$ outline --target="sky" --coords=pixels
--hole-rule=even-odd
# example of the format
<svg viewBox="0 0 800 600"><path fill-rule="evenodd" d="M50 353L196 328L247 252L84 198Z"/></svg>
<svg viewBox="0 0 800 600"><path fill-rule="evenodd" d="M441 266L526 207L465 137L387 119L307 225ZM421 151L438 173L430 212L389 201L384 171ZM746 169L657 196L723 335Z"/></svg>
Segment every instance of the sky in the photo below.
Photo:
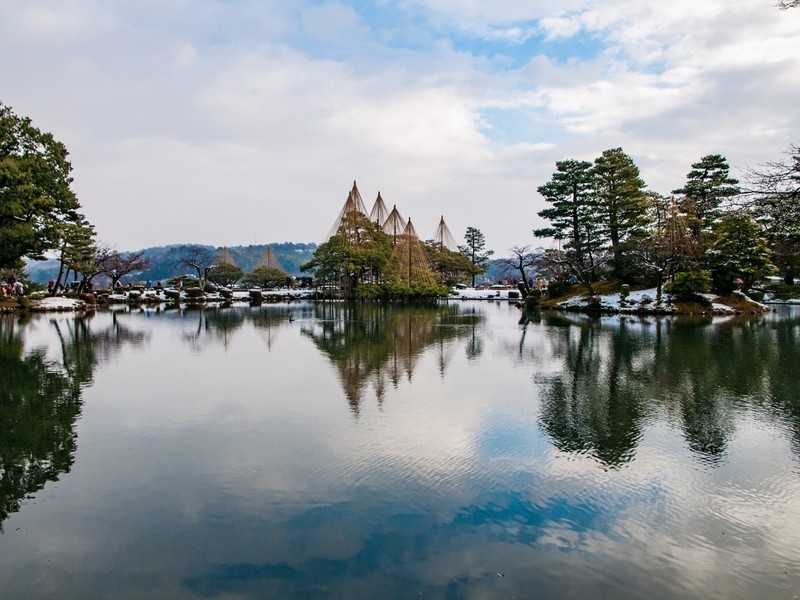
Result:
<svg viewBox="0 0 800 600"><path fill-rule="evenodd" d="M124 251L179 242L231 246L289 241L323 243L355 180L369 210L379 191L390 210L394 204L424 240L433 238L441 215L460 244L467 227L477 227L498 256L508 256L510 247L547 246L531 232L545 223L536 214L547 205L536 189L549 180L559 159L593 160L607 149L620 147L633 158L650 190L664 194L682 186L692 163L709 154L724 154L738 178L748 168L783 159L790 145L800 142L800 9L778 10L776 0L544 0L338 0L0 0L0 101L64 143L70 152L76 194L100 241Z"/></svg>

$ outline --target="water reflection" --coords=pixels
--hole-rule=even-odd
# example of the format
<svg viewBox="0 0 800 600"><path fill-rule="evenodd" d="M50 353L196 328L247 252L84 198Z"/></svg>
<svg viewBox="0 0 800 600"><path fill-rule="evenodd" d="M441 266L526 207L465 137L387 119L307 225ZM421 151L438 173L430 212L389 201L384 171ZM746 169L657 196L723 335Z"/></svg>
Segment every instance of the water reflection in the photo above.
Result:
<svg viewBox="0 0 800 600"><path fill-rule="evenodd" d="M547 331L553 358L561 362L561 370L537 377L543 403L539 422L560 450L589 454L608 467L618 467L632 460L646 423L659 418L674 422L682 429L688 448L705 463L716 464L723 460L740 411L765 411L792 429L795 452L800 446L800 397L792 371L800 362L800 347L797 340L798 318L732 319L725 321L641 318L636 317L590 318L558 314L534 317ZM523 341L530 323L523 323Z"/></svg>
<svg viewBox="0 0 800 600"><path fill-rule="evenodd" d="M798 319L690 323L673 319L602 318L541 314L525 321L515 307L488 303L419 308L298 304L253 308L117 312L3 323L0 352L4 378L14 374L1 405L3 473L18 471L1 482L6 531L0 539L0 588L8 597L104 597L119 594L176 598L496 598L535 597L666 598L790 598L800 580L795 557L800 539L797 466L798 406L796 379ZM60 476L64 481L14 516L25 497ZM20 482L31 464L47 472L28 486ZM141 388L142 373L157 373L158 380ZM385 398L382 410L372 410L371 398ZM118 353L123 339L138 347ZM38 422L37 428L21 428L16 422ZM75 469L76 430L81 436Z"/></svg>
<svg viewBox="0 0 800 600"><path fill-rule="evenodd" d="M3 375L0 385L0 532L4 520L12 513L18 511L26 499L62 474L69 472L74 460L76 445L75 423L82 409L82 388L91 382L97 365L107 359L126 342L141 343L148 336L130 330L113 315L99 327L93 327L93 316L50 317L39 315L18 320L7 315L0 319L0 371ZM45 345L38 346L27 343L25 334L35 332L37 325L49 331L57 341L56 347Z"/></svg>
<svg viewBox="0 0 800 600"><path fill-rule="evenodd" d="M469 338L468 354L475 355L481 343L480 325L484 317L475 311L462 312L458 306L443 306L402 307L380 304L362 304L324 303L315 305L313 320L303 321L302 331L336 367L348 402L353 412L358 413L365 390L371 386L379 403L384 400L387 385L397 386L402 377L411 382L419 359L428 348L436 347L440 372L443 376L452 353L454 339Z"/></svg>

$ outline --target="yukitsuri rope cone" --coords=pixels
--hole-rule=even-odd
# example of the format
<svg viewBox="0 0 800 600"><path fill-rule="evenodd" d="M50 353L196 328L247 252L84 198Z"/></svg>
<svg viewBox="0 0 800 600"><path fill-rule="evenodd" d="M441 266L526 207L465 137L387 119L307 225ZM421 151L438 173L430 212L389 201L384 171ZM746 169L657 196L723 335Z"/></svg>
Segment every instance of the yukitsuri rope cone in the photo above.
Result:
<svg viewBox="0 0 800 600"><path fill-rule="evenodd" d="M276 257L270 246L268 246L261 256L259 260L255 266L255 268L269 268L278 270L286 272L285 271Z"/></svg>
<svg viewBox="0 0 800 600"><path fill-rule="evenodd" d="M410 219L401 235L397 237L394 250L386 268L386 273L398 282L408 284L427 284L432 285L436 283L437 278L424 247L417 234Z"/></svg>
<svg viewBox="0 0 800 600"><path fill-rule="evenodd" d="M339 235L348 245L357 245L361 237L360 231L363 226L363 220L368 218L364 203L355 181L354 181L352 190L349 192L348 197L334 223L326 238L326 241L335 235Z"/></svg>
<svg viewBox="0 0 800 600"><path fill-rule="evenodd" d="M377 197L369 215L369 220L377 225L382 227L388 218L389 213L383 200L379 191Z"/></svg>
<svg viewBox="0 0 800 600"><path fill-rule="evenodd" d="M447 249L453 252L458 251L458 246L445 221L443 216L441 216L440 221L433 238L434 245L437 246L440 251Z"/></svg>
<svg viewBox="0 0 800 600"><path fill-rule="evenodd" d="M383 231L392 238L393 243L396 244L399 237L403 235L406 227L406 222L400 214L395 205L384 223L382 227Z"/></svg>
<svg viewBox="0 0 800 600"><path fill-rule="evenodd" d="M227 265L231 266L238 267L235 262L227 247L223 247L223 248L217 256L216 259L216 263L219 265Z"/></svg>

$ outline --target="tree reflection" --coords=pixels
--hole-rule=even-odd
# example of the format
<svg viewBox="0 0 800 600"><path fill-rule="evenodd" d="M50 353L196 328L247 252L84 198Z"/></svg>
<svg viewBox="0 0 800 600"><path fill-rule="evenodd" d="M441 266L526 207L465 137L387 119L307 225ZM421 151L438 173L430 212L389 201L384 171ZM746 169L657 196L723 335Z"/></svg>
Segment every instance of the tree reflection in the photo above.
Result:
<svg viewBox="0 0 800 600"><path fill-rule="evenodd" d="M594 319L578 327L555 330L552 335L557 335L557 353L562 355L565 365L562 373L550 378L545 387L541 423L559 448L566 451L590 453L606 465L617 465L631 460L641 433L640 379L636 375L633 347L628 343L622 326L615 336L606 330Z"/></svg>
<svg viewBox="0 0 800 600"><path fill-rule="evenodd" d="M791 425L795 447L800 449L800 412L795 373L800 355L797 339L798 319L733 319L720 323L679 318L669 319L618 317L608 320L555 316L545 319L554 357L562 362L562 372L541 378L543 404L539 422L558 448L566 451L588 453L607 466L618 467L633 458L644 422L655 416L678 422L690 450L702 460L713 464L722 461L735 428L736 413L742 406L763 408Z"/></svg>
<svg viewBox="0 0 800 600"><path fill-rule="evenodd" d="M303 321L302 331L336 366L347 398L353 412L358 413L365 389L371 385L379 402L383 400L387 384L397 386L403 378L411 380L420 357L431 347L437 348L440 373L444 374L449 359L452 355L452 341L458 338L470 336L477 339L480 335L476 325L483 319L477 312L461 313L458 306L448 305L429 307L412 307L373 303L363 304L326 303L315 305L313 321Z"/></svg>
<svg viewBox="0 0 800 600"><path fill-rule="evenodd" d="M55 355L49 354L46 347L27 348L23 334L26 328L10 317L0 318L0 371L3 375L0 387L0 532L4 520L12 513L18 511L23 501L50 481L56 481L61 474L69 472L76 448L75 422L81 410L81 390L92 378L96 366L124 343L141 341L144 336L130 331L112 314L109 323L95 331L92 327L92 316L70 316L51 317L37 316L37 324L47 323L57 342Z"/></svg>

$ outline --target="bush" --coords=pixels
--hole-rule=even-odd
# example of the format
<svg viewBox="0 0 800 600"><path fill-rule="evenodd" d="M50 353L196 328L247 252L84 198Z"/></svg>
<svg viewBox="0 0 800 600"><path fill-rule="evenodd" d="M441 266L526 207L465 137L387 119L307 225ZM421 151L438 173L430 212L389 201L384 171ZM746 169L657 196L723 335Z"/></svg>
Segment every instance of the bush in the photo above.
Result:
<svg viewBox="0 0 800 600"><path fill-rule="evenodd" d="M772 283L765 287L765 291L770 292L776 299L785 300L792 299L800 297L800 286L781 283Z"/></svg>
<svg viewBox="0 0 800 600"><path fill-rule="evenodd" d="M384 291L380 285L374 284L362 284L357 286L354 292L355 299L360 301L375 300L381 297L384 293Z"/></svg>
<svg viewBox="0 0 800 600"><path fill-rule="evenodd" d="M669 291L681 299L686 300L692 299L700 294L707 293L711 290L712 276L710 272L706 270L696 270L676 273Z"/></svg>
<svg viewBox="0 0 800 600"><path fill-rule="evenodd" d="M18 305L23 308L29 308L30 304L30 299L26 296L18 296L17 301Z"/></svg>
<svg viewBox="0 0 800 600"><path fill-rule="evenodd" d="M532 289L526 297L524 301L524 306L525 310L532 310L538 308L540 303L541 297L541 291L537 289Z"/></svg>

